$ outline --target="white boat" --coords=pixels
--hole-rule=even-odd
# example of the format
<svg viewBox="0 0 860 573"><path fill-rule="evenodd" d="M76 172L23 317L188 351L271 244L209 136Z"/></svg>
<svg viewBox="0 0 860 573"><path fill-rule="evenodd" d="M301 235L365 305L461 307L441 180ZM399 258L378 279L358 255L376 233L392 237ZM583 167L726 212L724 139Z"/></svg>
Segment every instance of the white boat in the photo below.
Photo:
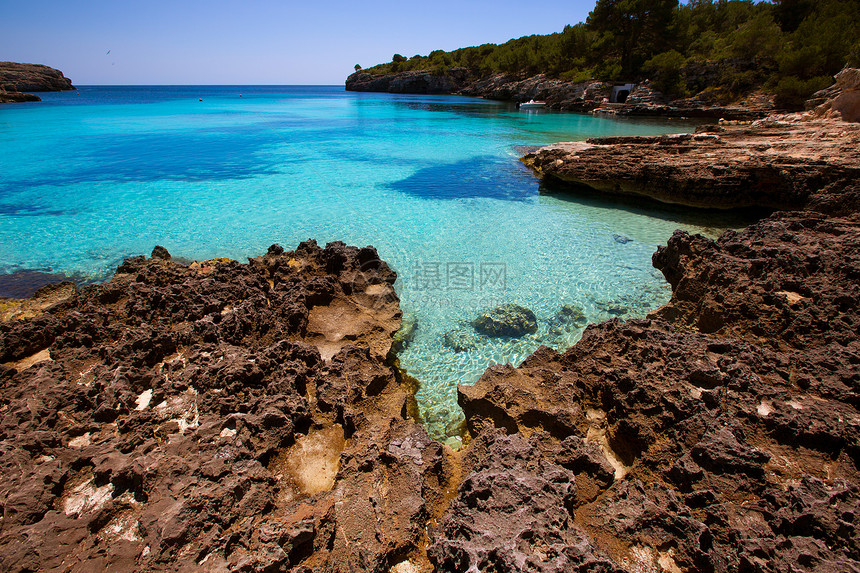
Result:
<svg viewBox="0 0 860 573"><path fill-rule="evenodd" d="M533 98L532 100L518 104L520 109L536 109L541 108L546 106L546 103L542 101L535 101Z"/></svg>

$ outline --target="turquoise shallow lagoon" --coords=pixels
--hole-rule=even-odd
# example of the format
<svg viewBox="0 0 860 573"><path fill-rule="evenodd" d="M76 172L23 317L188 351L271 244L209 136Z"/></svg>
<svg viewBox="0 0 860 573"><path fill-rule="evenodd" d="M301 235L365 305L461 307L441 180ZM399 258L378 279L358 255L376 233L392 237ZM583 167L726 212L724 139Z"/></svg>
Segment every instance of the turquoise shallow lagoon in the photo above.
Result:
<svg viewBox="0 0 860 573"><path fill-rule="evenodd" d="M240 259L261 254L274 242L290 249L307 238L374 246L399 274L397 288L405 315L417 324L414 340L400 355L401 366L422 383L417 397L431 434L440 439L457 433L456 383L473 383L489 364L520 361L542 343L562 349L579 339L583 326L558 322L557 315L563 305L576 305L592 322L613 317L641 316L669 299L668 286L650 264L651 254L677 228L714 235L734 222L711 215L661 209L641 209L541 190L538 180L516 160L528 147L603 135L654 134L692 130L691 123L603 118L588 115L517 111L512 105L462 97L348 93L338 86L140 86L136 87L83 87L77 92L43 94L43 103L0 105L0 274L32 269L74 275L83 282L107 279L123 258L163 245L175 256L197 259L225 256ZM476 338L468 323L480 313L507 301L533 309L540 324L537 334L514 340ZM466 342L457 352L445 344L445 335Z"/></svg>

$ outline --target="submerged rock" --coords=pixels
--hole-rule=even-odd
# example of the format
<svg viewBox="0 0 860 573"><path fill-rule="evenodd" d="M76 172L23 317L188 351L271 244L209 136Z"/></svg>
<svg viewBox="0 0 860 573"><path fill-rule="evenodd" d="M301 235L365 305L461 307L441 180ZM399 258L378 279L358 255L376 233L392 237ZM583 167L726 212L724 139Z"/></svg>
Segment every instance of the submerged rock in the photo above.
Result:
<svg viewBox="0 0 860 573"><path fill-rule="evenodd" d="M555 320L560 323L571 323L577 325L584 325L587 321L587 317L584 311L579 306L572 304L564 304L555 315Z"/></svg>
<svg viewBox="0 0 860 573"><path fill-rule="evenodd" d="M526 334L534 334L538 327L536 317L531 310L515 304L505 304L481 315L473 321L473 326L478 333L493 337L520 337Z"/></svg>
<svg viewBox="0 0 860 573"><path fill-rule="evenodd" d="M480 338L473 331L464 329L453 329L446 332L443 336L443 345L457 352L467 352L475 349L480 342Z"/></svg>
<svg viewBox="0 0 860 573"><path fill-rule="evenodd" d="M403 315L400 329L395 333L391 351L396 354L401 352L409 347L413 341L418 328L418 322L414 314Z"/></svg>

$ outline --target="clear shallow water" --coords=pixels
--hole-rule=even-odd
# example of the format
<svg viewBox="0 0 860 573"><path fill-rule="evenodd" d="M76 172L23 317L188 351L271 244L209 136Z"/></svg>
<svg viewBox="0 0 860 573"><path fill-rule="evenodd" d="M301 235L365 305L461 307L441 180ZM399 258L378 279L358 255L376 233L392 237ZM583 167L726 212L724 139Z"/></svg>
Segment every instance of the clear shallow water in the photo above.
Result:
<svg viewBox="0 0 860 573"><path fill-rule="evenodd" d="M473 383L490 363L519 362L542 343L564 349L580 337L582 326L559 323L555 316L563 305L577 305L592 322L615 316L640 316L668 300L668 286L650 264L651 253L678 228L714 234L734 222L677 211L629 209L608 203L540 192L538 181L517 160L526 147L602 135L654 134L690 130L691 124L592 117L588 115L521 112L506 104L462 97L348 93L341 87L202 86L82 87L78 92L42 93L43 103L0 105L0 274L33 269L75 275L83 281L106 279L123 258L163 245L175 256L199 259L226 256L239 259L260 254L276 241L289 249L308 238L374 246L399 274L397 287L405 315L417 321L416 337L400 357L401 365L422 383L417 397L431 434L440 438L457 433L456 383ZM482 312L507 301L533 309L541 326L536 334L515 340L476 338L468 322ZM444 343L445 334L453 330L475 348L456 352Z"/></svg>

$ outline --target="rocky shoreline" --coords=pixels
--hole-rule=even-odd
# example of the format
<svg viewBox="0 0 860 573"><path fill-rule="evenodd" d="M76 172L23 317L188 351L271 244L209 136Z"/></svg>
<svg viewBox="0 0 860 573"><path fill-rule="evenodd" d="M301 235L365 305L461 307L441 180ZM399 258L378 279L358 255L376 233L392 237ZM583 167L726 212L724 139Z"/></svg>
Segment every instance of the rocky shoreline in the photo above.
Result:
<svg viewBox="0 0 860 573"><path fill-rule="evenodd" d="M5 301L0 329L0 507L0 563L5 571L85 570L395 571L711 571L851 570L860 567L860 470L860 217L837 218L813 212L776 213L740 233L728 232L715 241L678 232L653 257L673 289L672 301L644 320L610 321L588 327L581 341L563 355L544 347L518 367L494 366L473 386L458 389L467 427L466 447L458 453L430 439L411 417L410 389L402 386L388 351L401 321L393 274L373 249L306 243L287 253L277 246L246 264L225 260L176 264L163 249L125 262L110 283L78 289L69 283L43 289L27 301Z"/></svg>
<svg viewBox="0 0 860 573"><path fill-rule="evenodd" d="M642 320L610 321L588 326L580 342L562 354L543 346L518 367L493 365L475 385L457 391L466 418L463 450L455 451L431 439L417 422L408 379L399 373L391 349L402 320L391 270L372 249L306 242L289 252L276 245L246 264L224 259L188 264L175 262L164 249L125 261L109 283L78 289L71 282L43 288L28 300L0 300L0 568L6 571L239 571L256 572L603 571L608 572L677 571L860 571L860 226L855 171L856 165L845 140L821 136L806 151L833 146L825 159L786 154L781 165L804 210L776 213L740 232L728 231L715 241L677 231L652 259L672 288L671 301ZM661 144L678 156L696 152L690 139ZM615 141L612 145L660 146L659 141ZM835 125L833 98L823 113ZM530 316L522 314L520 330L530 330ZM481 328L496 328L489 315Z"/></svg>
<svg viewBox="0 0 860 573"><path fill-rule="evenodd" d="M44 65L36 64L27 64L11 62L0 62L0 103L35 101L41 101L39 97L29 92L61 91L74 90L71 80L65 77L61 71Z"/></svg>
<svg viewBox="0 0 860 573"><path fill-rule="evenodd" d="M752 120L762 118L775 111L772 99L757 92L735 105L727 105L705 99L693 98L671 101L654 89L650 82L638 83L624 103L609 103L614 83L599 81L573 82L549 78L544 75L526 77L504 74L495 74L488 76L476 76L467 68L452 68L443 73L428 71L411 71L383 74L376 74L360 71L351 74L346 81L346 91L460 95L520 103L532 100L544 101L549 109L565 111L605 113L612 115L693 118L723 118L729 120Z"/></svg>
<svg viewBox="0 0 860 573"><path fill-rule="evenodd" d="M651 137L606 137L549 145L521 158L540 177L573 190L586 189L606 194L649 198L662 202L702 208L728 209L750 207L774 209L810 209L835 214L860 212L860 90L860 70L847 68L837 75L835 86L819 93L824 98L811 100L809 113L773 116L744 125L702 125L694 133Z"/></svg>
<svg viewBox="0 0 860 573"><path fill-rule="evenodd" d="M776 209L800 209L811 207L828 212L852 212L860 209L860 125L831 120L802 121L796 118L760 120L750 125L702 126L695 134L593 138L585 141L553 144L521 158L538 176L551 182L564 184L573 190L583 188L606 194L650 198L661 202L703 208L727 209L753 207Z"/></svg>

